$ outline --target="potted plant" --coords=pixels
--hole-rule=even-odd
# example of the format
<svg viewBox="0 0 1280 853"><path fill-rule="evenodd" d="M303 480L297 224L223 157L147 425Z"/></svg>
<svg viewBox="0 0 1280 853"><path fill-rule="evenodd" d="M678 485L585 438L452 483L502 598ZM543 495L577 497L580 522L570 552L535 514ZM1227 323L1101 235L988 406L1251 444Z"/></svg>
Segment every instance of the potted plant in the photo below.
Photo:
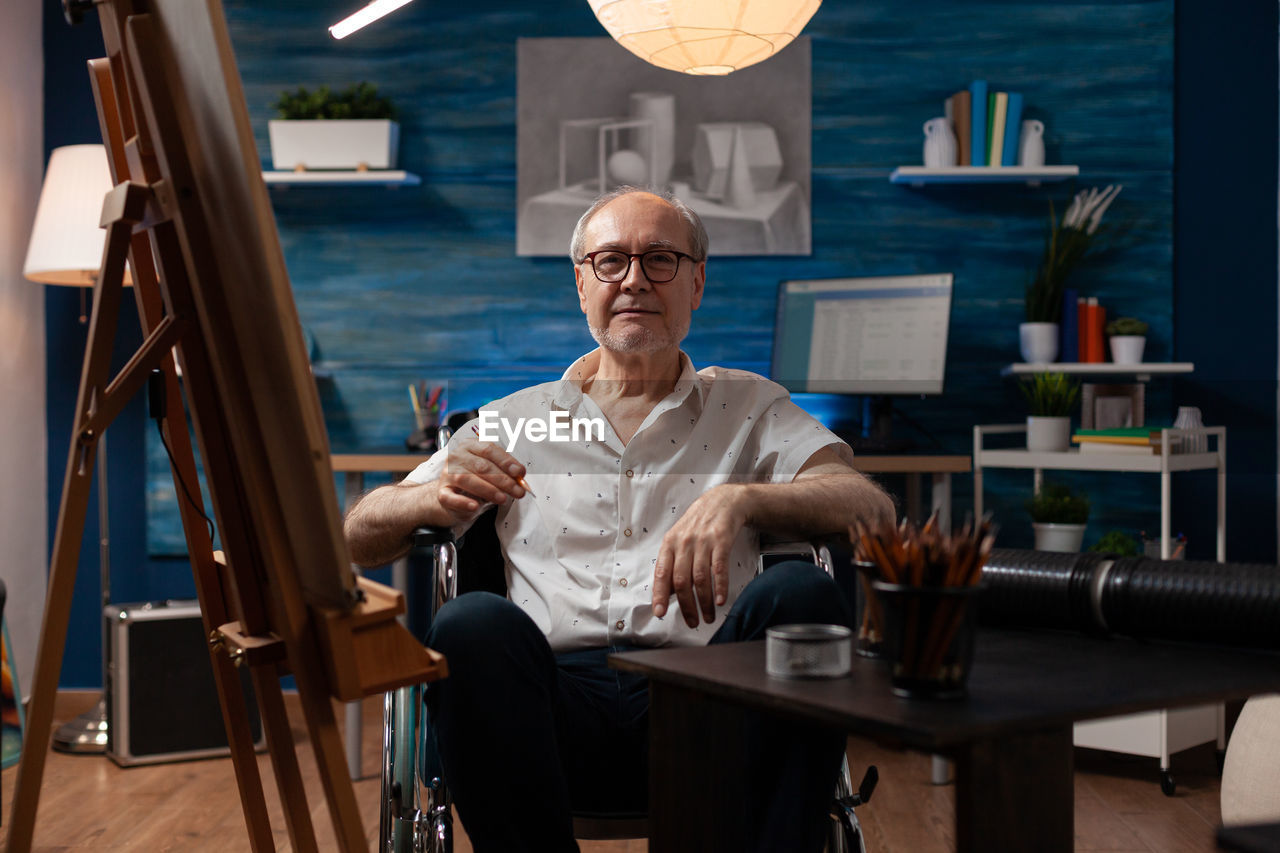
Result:
<svg viewBox="0 0 1280 853"><path fill-rule="evenodd" d="M1115 364L1137 364L1142 362L1146 334L1148 329L1148 323L1131 317L1121 317L1107 323L1106 327L1112 359Z"/></svg>
<svg viewBox="0 0 1280 853"><path fill-rule="evenodd" d="M1063 373L1038 373L1020 383L1019 387L1028 401L1027 432L1027 449L1032 451L1063 452L1070 447L1070 415L1080 395L1080 383Z"/></svg>
<svg viewBox="0 0 1280 853"><path fill-rule="evenodd" d="M1068 487L1062 484L1045 482L1039 491L1028 499L1025 506L1032 520L1036 550L1062 552L1079 552L1082 543L1091 504L1086 496L1075 493Z"/></svg>
<svg viewBox="0 0 1280 853"><path fill-rule="evenodd" d="M1063 292L1067 278L1098 245L1100 223L1103 214L1121 190L1122 186L1114 185L1102 190L1095 188L1077 193L1061 220L1056 219L1051 201L1049 226L1045 247L1035 274L1025 290L1025 322L1019 326L1020 349L1023 360L1030 363L1051 363L1057 358L1059 350L1059 328L1063 307Z"/></svg>
<svg viewBox="0 0 1280 853"><path fill-rule="evenodd" d="M1113 529L1109 531L1090 547L1087 551L1109 554L1121 557L1137 556L1141 553L1138 541L1132 536L1120 530Z"/></svg>
<svg viewBox="0 0 1280 853"><path fill-rule="evenodd" d="M278 170L331 169L390 169L396 166L399 131L394 105L367 82L362 82L337 93L323 85L311 92L302 87L294 92L284 92L274 105L280 118L268 122L273 167Z"/></svg>

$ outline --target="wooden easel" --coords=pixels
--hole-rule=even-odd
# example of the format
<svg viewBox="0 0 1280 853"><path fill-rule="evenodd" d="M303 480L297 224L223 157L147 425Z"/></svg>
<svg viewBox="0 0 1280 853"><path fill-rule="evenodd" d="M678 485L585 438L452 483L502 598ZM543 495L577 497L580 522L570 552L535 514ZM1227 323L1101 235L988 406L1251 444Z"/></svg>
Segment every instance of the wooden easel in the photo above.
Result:
<svg viewBox="0 0 1280 853"><path fill-rule="evenodd" d="M98 436L157 368L165 389L164 431L244 814L253 851L274 850L245 702L233 665L249 665L293 850L317 849L278 678L289 671L295 678L340 850L364 850L366 844L330 699L349 700L446 675L443 657L422 647L394 618L405 609L402 594L352 576L342 536L321 413L307 361L219 0L100 0L98 10L108 57L88 63L115 186L105 199L102 221L108 232L94 303L58 520L28 722L8 838L10 853L26 853L31 847ZM127 254L145 341L116 377L107 376ZM216 561L200 501L183 393L196 431L227 559ZM175 350L184 370L181 385L175 369Z"/></svg>

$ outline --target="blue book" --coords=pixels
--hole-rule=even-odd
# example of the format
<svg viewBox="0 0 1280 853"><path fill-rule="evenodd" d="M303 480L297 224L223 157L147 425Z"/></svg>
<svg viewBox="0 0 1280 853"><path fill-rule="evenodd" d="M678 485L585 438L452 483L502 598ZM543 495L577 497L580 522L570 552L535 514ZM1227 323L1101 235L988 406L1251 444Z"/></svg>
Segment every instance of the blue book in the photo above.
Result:
<svg viewBox="0 0 1280 853"><path fill-rule="evenodd" d="M1058 361L1065 363L1079 363L1078 314L1078 290L1074 288L1063 288L1063 303L1060 330L1062 337Z"/></svg>
<svg viewBox="0 0 1280 853"><path fill-rule="evenodd" d="M1020 93L1008 92L1006 119L1001 161L1002 166L1018 166L1018 150L1023 107L1023 97Z"/></svg>
<svg viewBox="0 0 1280 853"><path fill-rule="evenodd" d="M971 162L975 165L986 165L985 153L987 149L987 125L988 85L985 80L975 80L970 85L972 108L971 119Z"/></svg>

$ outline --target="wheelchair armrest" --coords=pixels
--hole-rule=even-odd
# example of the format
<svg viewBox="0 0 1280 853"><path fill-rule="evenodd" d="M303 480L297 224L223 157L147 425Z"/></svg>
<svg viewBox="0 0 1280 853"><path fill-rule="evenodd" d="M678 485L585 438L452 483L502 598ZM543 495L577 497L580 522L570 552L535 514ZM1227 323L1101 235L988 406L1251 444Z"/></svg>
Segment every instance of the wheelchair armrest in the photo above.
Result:
<svg viewBox="0 0 1280 853"><path fill-rule="evenodd" d="M845 557L848 550L848 542L838 534L831 534L800 540L774 536L766 533L761 533L759 553L761 557L784 555L802 555L805 559L810 559L830 576L834 577L834 567L837 559Z"/></svg>
<svg viewBox="0 0 1280 853"><path fill-rule="evenodd" d="M429 526L415 529L411 534L410 538L415 548L425 548L456 541L452 528Z"/></svg>

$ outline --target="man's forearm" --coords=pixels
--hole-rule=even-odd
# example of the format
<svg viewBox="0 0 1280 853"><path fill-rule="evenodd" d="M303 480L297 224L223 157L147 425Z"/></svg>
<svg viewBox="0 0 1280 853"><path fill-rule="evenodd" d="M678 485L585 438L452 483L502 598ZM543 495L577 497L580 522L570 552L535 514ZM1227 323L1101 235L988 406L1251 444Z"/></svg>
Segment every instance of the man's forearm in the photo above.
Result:
<svg viewBox="0 0 1280 853"><path fill-rule="evenodd" d="M451 526L455 520L440 507L436 494L436 483L420 485L407 485L395 484L379 488L363 496L347 513L344 523L344 533L353 562L363 566L373 566L385 564L407 553L411 546L410 535L414 529L424 526Z"/></svg>
<svg viewBox="0 0 1280 853"><path fill-rule="evenodd" d="M777 534L803 536L844 533L854 521L873 524L885 521L892 523L895 513L893 502L876 483L857 473L824 475L800 479L785 484L747 484L728 487L741 490L737 498L743 501L748 526Z"/></svg>

